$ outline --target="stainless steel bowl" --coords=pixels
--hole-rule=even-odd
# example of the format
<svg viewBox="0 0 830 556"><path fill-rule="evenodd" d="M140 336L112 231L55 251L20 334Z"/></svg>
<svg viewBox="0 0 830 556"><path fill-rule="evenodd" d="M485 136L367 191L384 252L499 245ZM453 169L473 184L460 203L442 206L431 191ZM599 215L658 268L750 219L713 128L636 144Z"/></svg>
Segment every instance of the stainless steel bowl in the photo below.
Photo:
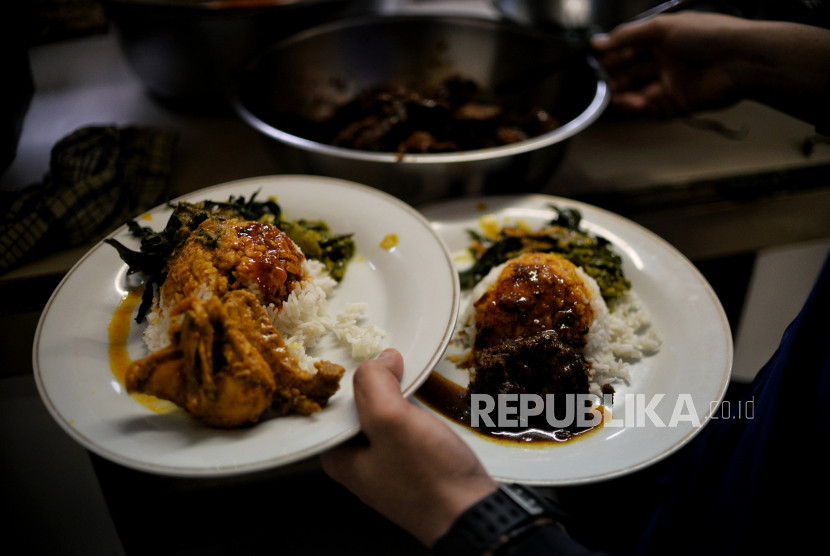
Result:
<svg viewBox="0 0 830 556"><path fill-rule="evenodd" d="M234 104L240 116L256 129L275 140L275 152L286 171L332 176L361 182L389 192L413 204L462 195L533 191L554 175L568 140L593 123L607 106L609 93L600 68L589 55L567 56L570 46L557 38L508 23L473 18L411 15L354 18L316 27L289 38L264 52L240 73ZM343 148L316 142L292 130L291 123L297 116L314 123L371 86L394 83L408 86L439 82L456 74L473 80L486 89L501 90L504 83L525 83L505 101L520 106L536 106L549 112L563 124L552 132L510 145L463 152L400 155Z"/></svg>
<svg viewBox="0 0 830 556"><path fill-rule="evenodd" d="M374 12L380 0L104 0L104 5L129 65L151 94L178 107L189 109L228 110L227 93L231 74L253 55L270 45L301 30L340 18Z"/></svg>

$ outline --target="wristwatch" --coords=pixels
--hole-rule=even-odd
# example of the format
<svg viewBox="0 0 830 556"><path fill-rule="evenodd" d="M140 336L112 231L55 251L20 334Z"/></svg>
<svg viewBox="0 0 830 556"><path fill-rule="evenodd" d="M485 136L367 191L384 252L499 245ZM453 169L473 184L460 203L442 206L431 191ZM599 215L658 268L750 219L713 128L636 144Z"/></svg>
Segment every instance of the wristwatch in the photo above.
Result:
<svg viewBox="0 0 830 556"><path fill-rule="evenodd" d="M455 521L448 532L435 543L432 553L436 556L479 556L487 554L496 555L499 550L518 538L540 526L551 525L561 525L564 514L554 503L527 486L517 484L501 484L496 491L482 499L467 510Z"/></svg>

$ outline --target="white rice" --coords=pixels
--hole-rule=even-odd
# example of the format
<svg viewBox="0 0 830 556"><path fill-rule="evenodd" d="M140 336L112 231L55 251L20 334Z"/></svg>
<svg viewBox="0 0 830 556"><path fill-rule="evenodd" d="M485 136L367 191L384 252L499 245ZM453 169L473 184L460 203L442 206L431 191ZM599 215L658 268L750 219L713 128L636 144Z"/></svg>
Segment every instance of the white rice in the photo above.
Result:
<svg viewBox="0 0 830 556"><path fill-rule="evenodd" d="M336 286L336 282L326 274L324 266L316 261L305 261L303 269L308 278L296 286L280 308L272 304L265 308L286 344L298 344L306 349L312 349L322 337L326 335L333 325L333 318L329 315L328 298Z"/></svg>
<svg viewBox="0 0 830 556"><path fill-rule="evenodd" d="M367 307L366 303L354 303L347 306L344 310L337 314L335 320L334 333L337 338L351 346L352 357L359 360L364 360L379 354L383 348L384 331L371 322L361 324Z"/></svg>
<svg viewBox="0 0 830 556"><path fill-rule="evenodd" d="M351 357L357 362L374 357L384 349L383 341L386 335L385 331L366 319L367 304L363 303L351 303L333 315L329 305L329 298L338 283L328 275L323 264L318 261L305 259L303 268L306 278L297 284L280 307L271 304L265 308L290 353L304 369L314 372L313 364L320 359L312 355L315 347L326 337L331 338L350 349ZM143 333L143 340L151 352L171 344L167 331L169 326L169 308L157 299L147 316L148 324ZM196 297L207 300L211 293L206 289Z"/></svg>
<svg viewBox="0 0 830 556"><path fill-rule="evenodd" d="M166 347L171 343L167 333L169 318L161 315L167 313L166 310L163 314L158 307L158 303L156 302L146 316L147 325L142 333L142 339L150 352L154 352Z"/></svg>
<svg viewBox="0 0 830 556"><path fill-rule="evenodd" d="M598 284L579 267L576 268L591 294L591 306L594 312L594 318L589 329L584 354L591 367L591 390L598 395L602 385L620 380L627 384L631 381L630 366L648 355L652 355L660 349L661 339L657 331L651 327L651 317L637 294L630 289L613 302L611 310L601 296Z"/></svg>
<svg viewBox="0 0 830 556"><path fill-rule="evenodd" d="M657 352L661 344L660 335L651 326L651 317L637 294L630 290L614 301L611 310L601 295L597 282L577 266L576 270L589 291L590 303L594 313L583 354L591 366L591 391L599 395L602 385L619 381L630 383L630 366L646 356ZM474 287L460 318L455 340L463 347L470 348L475 337L474 304L496 280L508 262L494 268Z"/></svg>
<svg viewBox="0 0 830 556"><path fill-rule="evenodd" d="M295 288L279 309L272 305L266 308L290 352L306 369L313 370L313 363L318 360L308 354L319 341L331 333L335 339L350 347L351 357L357 361L369 359L380 353L384 349L383 341L386 335L385 331L366 319L367 304L363 303L351 303L332 316L327 299L337 284L326 272L323 264L318 261L307 259L304 263L304 272L308 277Z"/></svg>

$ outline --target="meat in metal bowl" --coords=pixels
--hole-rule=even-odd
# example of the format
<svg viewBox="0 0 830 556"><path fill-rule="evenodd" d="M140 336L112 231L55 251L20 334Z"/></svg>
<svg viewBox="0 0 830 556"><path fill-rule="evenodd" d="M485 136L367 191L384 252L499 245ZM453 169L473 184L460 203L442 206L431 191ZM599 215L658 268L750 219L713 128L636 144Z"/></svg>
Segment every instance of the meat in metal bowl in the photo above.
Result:
<svg viewBox="0 0 830 556"><path fill-rule="evenodd" d="M602 113L610 100L607 85L597 62L562 39L505 22L463 17L406 15L350 18L306 30L274 45L243 68L237 80L233 103L239 115L258 131L275 140L275 151L285 171L339 177L374 186L415 204L464 195L538 190L554 175L568 140L592 124ZM446 152L382 152L339 146L319 139L315 133L346 104L373 87L392 85L415 88L458 77L469 80L513 110L543 110L558 121L555 129L508 144Z"/></svg>

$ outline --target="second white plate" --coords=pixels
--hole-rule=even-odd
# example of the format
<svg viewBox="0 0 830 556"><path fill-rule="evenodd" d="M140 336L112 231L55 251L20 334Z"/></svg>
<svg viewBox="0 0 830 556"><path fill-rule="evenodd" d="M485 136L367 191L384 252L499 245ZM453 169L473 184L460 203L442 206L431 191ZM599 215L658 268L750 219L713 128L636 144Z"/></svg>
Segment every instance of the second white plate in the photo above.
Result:
<svg viewBox="0 0 830 556"><path fill-rule="evenodd" d="M576 440L552 446L534 447L513 446L491 440L464 427L448 422L474 450L490 473L499 480L541 485L569 485L599 481L633 472L666 457L691 440L712 417L727 388L731 371L733 352L730 328L718 298L704 278L686 258L662 239L631 221L596 207L553 196L530 195L514 197L491 197L454 201L427 206L422 211L453 252L464 251L469 244L468 229L480 230L479 219L486 214L494 214L500 223L522 221L538 228L555 216L549 205L579 209L584 228L611 241L622 258L624 271L652 316L653 324L662 336L662 347L656 355L645 358L631 368L631 384L617 386L611 423ZM436 366L436 371L458 382L458 368L445 358ZM458 353L452 344L446 354Z"/></svg>

